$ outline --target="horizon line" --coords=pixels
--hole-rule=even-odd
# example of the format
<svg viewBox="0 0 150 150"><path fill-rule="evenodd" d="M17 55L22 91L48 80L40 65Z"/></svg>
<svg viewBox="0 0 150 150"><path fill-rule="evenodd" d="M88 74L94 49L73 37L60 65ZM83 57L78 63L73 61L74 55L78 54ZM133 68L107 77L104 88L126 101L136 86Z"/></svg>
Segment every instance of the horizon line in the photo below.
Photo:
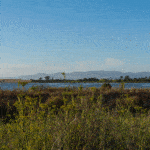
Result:
<svg viewBox="0 0 150 150"><path fill-rule="evenodd" d="M115 71L109 71L101 70L97 71L99 70L93 71L95 70L91 71L77 71L69 72L61 71L63 72L49 73L38 73L25 75L21 75L16 77L0 77L0 79L19 79L24 76L30 76L40 74L47 74L47 75L51 74L55 74L65 72L66 74L75 73L83 73L86 72L84 73L89 72L97 72L101 71L108 72L115 72L128 73L141 73L145 72L150 73L150 71L146 71L136 72L127 72L117 71L113 70Z"/></svg>

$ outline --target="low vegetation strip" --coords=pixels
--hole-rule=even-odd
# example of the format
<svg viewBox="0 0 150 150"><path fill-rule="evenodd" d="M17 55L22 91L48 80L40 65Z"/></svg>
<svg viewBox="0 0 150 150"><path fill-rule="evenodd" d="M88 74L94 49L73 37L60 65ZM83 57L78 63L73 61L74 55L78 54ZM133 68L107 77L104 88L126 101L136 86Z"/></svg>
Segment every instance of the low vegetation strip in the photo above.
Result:
<svg viewBox="0 0 150 150"><path fill-rule="evenodd" d="M0 82L11 83L18 83L19 81L22 82L29 82L27 83L31 82L31 80L27 80L17 79L0 79Z"/></svg>
<svg viewBox="0 0 150 150"><path fill-rule="evenodd" d="M28 91L21 90L5 91L0 89L0 116L1 120L0 127L0 145L2 149L49 149L54 150L58 149L69 150L88 150L95 149L93 150L110 149L124 149L128 150L135 149L150 149L150 103L149 99L150 95L150 89L124 89L123 85L118 88L113 88L108 84L103 84L101 88L97 88L93 87L89 88L77 87L53 88L49 87L45 88L42 86L31 87Z"/></svg>

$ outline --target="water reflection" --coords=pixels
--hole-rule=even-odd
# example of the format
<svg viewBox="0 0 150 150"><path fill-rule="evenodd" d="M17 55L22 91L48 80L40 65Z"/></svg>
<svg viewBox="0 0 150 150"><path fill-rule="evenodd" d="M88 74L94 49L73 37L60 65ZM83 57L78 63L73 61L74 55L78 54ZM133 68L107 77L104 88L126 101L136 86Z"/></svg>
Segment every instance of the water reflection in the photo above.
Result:
<svg viewBox="0 0 150 150"><path fill-rule="evenodd" d="M80 87L80 85L84 88L92 87L96 87L97 88L101 87L103 83L27 83L29 84L25 85L25 89L27 90L32 87L35 86L43 86L43 88L50 87L57 87L55 88L62 87L76 87L76 88ZM125 83L125 89L138 88L150 88L150 83ZM18 83L1 83L0 86L1 89L6 90L10 90L12 91L14 89L18 89ZM110 83L112 87L119 88L120 83ZM19 89L22 89L22 87L20 84Z"/></svg>

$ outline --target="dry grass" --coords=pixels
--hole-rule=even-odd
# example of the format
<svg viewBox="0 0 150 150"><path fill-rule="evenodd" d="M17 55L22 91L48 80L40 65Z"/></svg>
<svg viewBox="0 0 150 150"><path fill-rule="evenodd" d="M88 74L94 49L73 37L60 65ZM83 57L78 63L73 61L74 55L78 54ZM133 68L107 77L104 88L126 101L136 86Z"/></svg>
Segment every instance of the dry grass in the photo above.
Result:
<svg viewBox="0 0 150 150"><path fill-rule="evenodd" d="M31 82L31 80L27 80L17 79L0 79L0 82L3 81L6 83L18 83L19 81L22 82Z"/></svg>
<svg viewBox="0 0 150 150"><path fill-rule="evenodd" d="M7 91L0 90L1 117L7 119L0 126L0 144L3 149L47 149L56 150L60 149L67 150L90 150L113 149L124 149L128 150L137 149L150 149L150 117L149 113L150 105L150 89L131 89L131 90L120 88L94 88L96 87L88 88L68 88L70 87L62 88L46 88L37 86L26 91L19 90ZM8 107L7 101L11 101L10 107ZM6 111L12 116L6 117ZM9 121L12 117L13 121ZM16 112L16 115L12 114Z"/></svg>

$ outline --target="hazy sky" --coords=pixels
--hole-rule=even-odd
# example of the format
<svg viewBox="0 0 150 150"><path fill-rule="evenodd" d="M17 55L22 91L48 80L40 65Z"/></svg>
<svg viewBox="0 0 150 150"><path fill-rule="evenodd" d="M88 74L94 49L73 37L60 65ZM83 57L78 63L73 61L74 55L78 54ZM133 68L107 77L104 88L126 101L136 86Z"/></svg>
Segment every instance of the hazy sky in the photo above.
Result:
<svg viewBox="0 0 150 150"><path fill-rule="evenodd" d="M1 5L1 35L0 58L0 77L14 77L22 75L29 75L39 73L45 73L49 74L66 71L66 73L78 71L97 71L101 70L110 71L133 72L150 71L150 0L73 0L2 0Z"/></svg>

